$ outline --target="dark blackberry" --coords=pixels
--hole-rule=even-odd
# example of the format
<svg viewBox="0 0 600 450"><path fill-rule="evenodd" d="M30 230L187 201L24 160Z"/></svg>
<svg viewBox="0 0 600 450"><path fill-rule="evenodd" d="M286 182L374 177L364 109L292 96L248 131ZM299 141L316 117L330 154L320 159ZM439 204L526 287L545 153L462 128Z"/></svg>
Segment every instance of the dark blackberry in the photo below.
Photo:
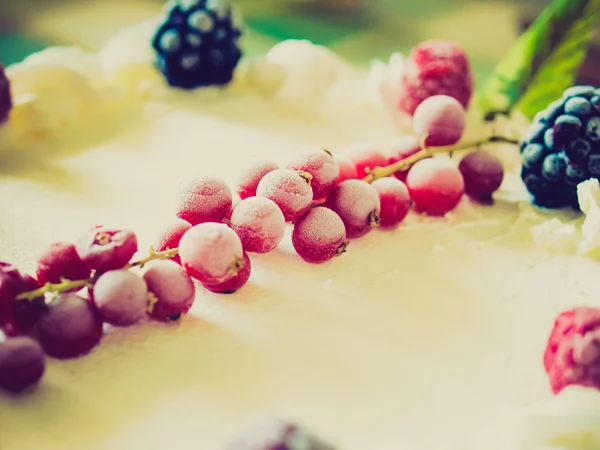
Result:
<svg viewBox="0 0 600 450"><path fill-rule="evenodd" d="M7 120L10 111L12 107L12 102L10 90L9 81L5 73L4 67L0 62L0 124Z"/></svg>
<svg viewBox="0 0 600 450"><path fill-rule="evenodd" d="M172 5L168 11L164 22L160 25L153 38L152 45L157 54L157 66L171 86L187 89L213 85L226 85L232 80L234 71L242 55L238 42L242 32L234 22L231 6L224 0L180 0Z"/></svg>
<svg viewBox="0 0 600 450"><path fill-rule="evenodd" d="M600 178L600 90L589 86L574 86L565 91L562 98L549 104L545 110L537 114L521 145L523 167L521 176L535 203L540 206L550 208L573 207L578 209L577 194L577 185L590 178Z"/></svg>

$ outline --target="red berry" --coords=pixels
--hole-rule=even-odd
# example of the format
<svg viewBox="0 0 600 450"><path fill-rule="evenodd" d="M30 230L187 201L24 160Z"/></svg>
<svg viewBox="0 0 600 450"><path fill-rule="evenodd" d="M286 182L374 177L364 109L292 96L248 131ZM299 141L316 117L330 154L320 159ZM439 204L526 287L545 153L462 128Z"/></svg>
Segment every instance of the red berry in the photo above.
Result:
<svg viewBox="0 0 600 450"><path fill-rule="evenodd" d="M249 252L266 253L275 249L279 244L283 238L285 230L285 219L279 207L272 201L263 197L250 197L240 202L236 207L231 215L230 224L231 228L237 233L241 240L244 250Z"/></svg>
<svg viewBox="0 0 600 450"><path fill-rule="evenodd" d="M416 108L413 118L413 128L420 140L424 140L426 146L443 146L452 145L458 142L462 136L466 123L466 113L464 108L457 100L452 97L444 95L436 95L426 99Z"/></svg>
<svg viewBox="0 0 600 450"><path fill-rule="evenodd" d="M356 238L366 234L375 226L379 224L380 203L377 191L369 184L361 180L347 180L337 186L332 192L328 198L326 206L336 212L340 217L345 225L347 237L352 238Z"/></svg>
<svg viewBox="0 0 600 450"><path fill-rule="evenodd" d="M9 263L0 262L0 327L3 328L7 335L12 336L29 331L37 321L40 315L44 312L45 304L43 296L32 300L25 299L21 300L15 299L19 294L37 289L39 285L35 279L28 275L21 273L16 267Z"/></svg>
<svg viewBox="0 0 600 450"><path fill-rule="evenodd" d="M232 194L227 184L218 179L210 177L201 177L194 180L186 186L181 196L177 210L177 217L186 221L193 225L208 222L221 222L226 217L230 210L232 205Z"/></svg>
<svg viewBox="0 0 600 450"><path fill-rule="evenodd" d="M406 185L398 179L388 177L376 180L371 184L378 193L381 205L380 218L380 225L383 227L394 227L400 224L407 215L411 205L411 199Z"/></svg>
<svg viewBox="0 0 600 450"><path fill-rule="evenodd" d="M192 306L195 299L195 288L194 283L182 267L172 261L161 260L151 262L145 266L146 270L144 274L144 279L147 283L148 289L153 296L155 301L150 304L149 314L152 318L165 321L168 320L177 320L183 314L187 313Z"/></svg>
<svg viewBox="0 0 600 450"><path fill-rule="evenodd" d="M357 173L357 177L360 179L364 178L368 173L368 169L372 169L376 167L382 167L388 164L387 163L388 159L377 146L369 142L358 142L351 145L344 151L344 155L350 159L355 165Z"/></svg>
<svg viewBox="0 0 600 450"><path fill-rule="evenodd" d="M38 282L42 285L49 283L59 283L62 278L73 280L83 280L89 278L91 271L82 260L77 252L74 244L65 242L58 242L53 244L42 253L38 260L38 264L36 274Z"/></svg>
<svg viewBox="0 0 600 450"><path fill-rule="evenodd" d="M454 209L460 201L464 192L464 180L458 168L450 161L443 160L436 158L422 160L416 163L409 172L406 184L409 190L410 195L415 204L417 210L435 216L442 216Z"/></svg>
<svg viewBox="0 0 600 450"><path fill-rule="evenodd" d="M93 300L104 321L112 325L119 326L129 326L134 324L143 318L146 314L147 302L148 304L147 287L145 281L135 274L128 270L116 270L114 271L109 271L101 275L96 282L93 289Z"/></svg>
<svg viewBox="0 0 600 450"><path fill-rule="evenodd" d="M439 40L424 41L412 49L410 54L404 63L402 77L400 81L400 96L398 102L399 107L412 115L421 102L432 96L441 94L451 96L460 102L465 109L468 105L473 91L473 77L468 59L462 48L457 44Z"/></svg>
<svg viewBox="0 0 600 450"><path fill-rule="evenodd" d="M346 240L346 230L343 221L337 213L330 209L323 207L315 207L305 216L302 219L295 223L292 235L292 242L295 249L299 256L307 262L316 263L321 263L329 260L345 252L348 244Z"/></svg>
<svg viewBox="0 0 600 450"><path fill-rule="evenodd" d="M308 149L302 151L295 156L288 166L289 169L298 170L309 173L312 176L311 181L311 185L313 192L313 199L318 200L326 197L336 183L339 173L339 169L337 164L330 152L322 149Z"/></svg>
<svg viewBox="0 0 600 450"><path fill-rule="evenodd" d="M228 279L239 271L243 264L243 247L240 239L234 231L224 224L210 223L203 223L190 229L181 239L179 252L182 263L189 275L204 283L211 284L218 284Z"/></svg>
<svg viewBox="0 0 600 450"><path fill-rule="evenodd" d="M267 198L273 201L281 210L287 222L292 222L299 218L310 208L313 198L313 192L310 185L312 176L310 174L300 171L296 171L288 169L277 169L266 174L260 182L257 188L257 196Z"/></svg>
<svg viewBox="0 0 600 450"><path fill-rule="evenodd" d="M469 154L464 157L459 165L459 169L463 176L465 183L465 193L474 200L484 203L491 203L492 199L492 194L499 188L502 183L504 175L504 170L501 161L494 155L483 150L479 150Z"/></svg>
<svg viewBox="0 0 600 450"><path fill-rule="evenodd" d="M388 164L393 164L401 160L403 160L413 155L421 150L419 141L415 136L407 135L397 139L392 148L392 156L389 157ZM409 168L396 172L395 177L404 182L410 168Z"/></svg>
<svg viewBox="0 0 600 450"><path fill-rule="evenodd" d="M548 342L544 357L544 366L549 376L552 390L556 394L569 385L580 385L600 389L600 308L584 307L579 307L561 313L556 320Z"/></svg>
<svg viewBox="0 0 600 450"><path fill-rule="evenodd" d="M246 198L255 196L257 187L261 179L268 173L279 168L276 163L269 161L257 161L245 171L241 175L236 183L237 187L237 193L242 200Z"/></svg>
<svg viewBox="0 0 600 450"><path fill-rule="evenodd" d="M193 226L188 222L181 219L176 219L161 230L154 243L153 248L158 252L174 249L179 247L179 243L182 236ZM175 255L172 260L179 264L181 263L179 255Z"/></svg>
<svg viewBox="0 0 600 450"><path fill-rule="evenodd" d="M5 73L4 67L0 62L0 125L7 120L10 112L12 108L12 101L9 81Z"/></svg>
<svg viewBox="0 0 600 450"><path fill-rule="evenodd" d="M358 174L356 166L352 160L346 156L340 155L335 158L337 162L339 171L338 179L337 180L337 184L349 179L358 179Z"/></svg>
<svg viewBox="0 0 600 450"><path fill-rule="evenodd" d="M0 387L10 392L17 393L21 392L28 388L37 384L41 379L45 371L45 356L42 347L34 340L28 337L16 337L0 343Z"/></svg>
<svg viewBox="0 0 600 450"><path fill-rule="evenodd" d="M76 243L76 250L80 257L87 266L100 272L119 269L124 267L131 259L138 249L136 236L132 231L102 227L98 227L91 230Z"/></svg>
<svg viewBox="0 0 600 450"><path fill-rule="evenodd" d="M225 294L229 294L233 293L245 285L249 279L251 274L251 261L248 255L245 252L243 256L243 261L240 268L225 279L215 283L206 282L201 284L208 290L215 293Z"/></svg>

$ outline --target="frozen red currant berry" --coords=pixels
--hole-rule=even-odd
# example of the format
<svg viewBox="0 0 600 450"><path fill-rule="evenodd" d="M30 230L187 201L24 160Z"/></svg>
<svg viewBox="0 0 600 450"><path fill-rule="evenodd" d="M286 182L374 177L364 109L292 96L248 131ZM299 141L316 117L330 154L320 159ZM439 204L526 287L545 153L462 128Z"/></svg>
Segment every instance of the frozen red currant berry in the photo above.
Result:
<svg viewBox="0 0 600 450"><path fill-rule="evenodd" d="M410 195L418 211L426 213L433 216L442 216L451 211L458 205L464 193L464 180L459 170L451 161L434 158L419 160L410 170L406 182Z"/></svg>
<svg viewBox="0 0 600 450"><path fill-rule="evenodd" d="M381 167L387 164L388 159L376 145L370 142L356 142L348 147L344 152L344 155L350 159L355 165L357 173L357 177L360 179L364 178L370 171L376 167Z"/></svg>
<svg viewBox="0 0 600 450"><path fill-rule="evenodd" d="M239 235L226 225L215 223L204 223L195 226L185 233L180 242L179 252L182 263L189 275L206 284L219 284L237 273L243 266L243 247Z"/></svg>
<svg viewBox="0 0 600 450"><path fill-rule="evenodd" d="M208 290L215 293L224 294L231 294L237 291L247 283L250 277L252 268L250 258L245 252L243 256L243 261L240 268L236 272L231 274L227 278L214 283L208 282L203 282L202 285Z"/></svg>
<svg viewBox="0 0 600 450"><path fill-rule="evenodd" d="M253 164L245 171L241 175L236 183L237 187L237 193L242 200L246 198L256 196L256 189L261 179L268 173L279 168L276 163L269 161L258 161Z"/></svg>
<svg viewBox="0 0 600 450"><path fill-rule="evenodd" d="M415 154L421 150L419 141L414 135L407 135L399 138L394 143L392 147L391 155L388 159L388 164L392 164L405 159ZM410 168L411 167L398 171L394 174L398 179L404 182Z"/></svg>
<svg viewBox="0 0 600 450"><path fill-rule="evenodd" d="M10 392L17 393L21 392L37 384L41 379L45 371L45 355L41 346L34 340L29 337L22 337L9 339L0 343L0 388L4 389Z"/></svg>
<svg viewBox="0 0 600 450"><path fill-rule="evenodd" d="M339 173L337 181L337 184L349 179L358 179L358 174L355 163L346 156L341 155L335 157L336 161L338 165Z"/></svg>
<svg viewBox="0 0 600 450"><path fill-rule="evenodd" d="M152 318L163 321L179 319L181 315L186 314L192 306L195 298L195 287L192 280L181 266L172 261L164 260L158 260L147 263L144 277L150 294L149 314Z"/></svg>
<svg viewBox="0 0 600 450"><path fill-rule="evenodd" d="M414 112L413 121L413 128L420 140L424 142L426 146L443 146L452 145L458 142L462 136L466 123L466 113L464 108L455 98L445 95L435 95L426 99L418 106Z"/></svg>
<svg viewBox="0 0 600 450"><path fill-rule="evenodd" d="M471 198L485 204L490 204L492 201L492 194L501 186L504 175L504 171L502 163L495 155L483 150L478 150L465 156L459 164L459 169L463 176L465 183L465 193Z"/></svg>
<svg viewBox="0 0 600 450"><path fill-rule="evenodd" d="M330 209L323 207L315 207L309 211L309 213L300 220L295 223L292 235L292 242L295 249L299 256L307 262L316 263L321 263L329 260L344 253L348 245L346 238L346 230L343 221L337 213Z"/></svg>
<svg viewBox="0 0 600 450"><path fill-rule="evenodd" d="M561 313L556 320L548 342L544 356L544 366L549 377L552 390L556 394L569 385L580 385L600 389L600 308L580 307Z"/></svg>
<svg viewBox="0 0 600 450"><path fill-rule="evenodd" d="M0 326L8 336L12 336L30 331L46 308L43 295L33 300L23 299L18 301L17 296L22 293L32 291L38 289L39 285L34 278L26 274L21 273L15 266L9 263L0 262Z"/></svg>
<svg viewBox="0 0 600 450"><path fill-rule="evenodd" d="M401 109L412 115L421 102L434 95L448 95L459 101L464 108L468 106L473 90L473 76L468 59L463 49L457 44L439 40L431 40L423 42L412 49L404 64L402 76L400 81L400 95L397 103Z"/></svg>
<svg viewBox="0 0 600 450"><path fill-rule="evenodd" d="M76 243L76 250L80 257L88 267L97 271L102 272L123 268L131 259L138 249L137 244L137 237L132 231L103 227L99 227L91 230Z"/></svg>
<svg viewBox="0 0 600 450"><path fill-rule="evenodd" d="M235 208L231 216L230 223L231 228L237 233L240 238L245 251L260 253L266 253L275 249L279 244L283 238L285 230L285 219L279 207L272 201L267 198L261 197L250 197L240 202Z"/></svg>
<svg viewBox="0 0 600 450"><path fill-rule="evenodd" d="M311 185L313 192L313 199L318 200L326 197L336 183L339 173L339 168L331 153L323 149L307 149L298 153L293 159L288 166L289 169L298 170L309 173L312 176L311 181Z"/></svg>
<svg viewBox="0 0 600 450"><path fill-rule="evenodd" d="M378 193L381 205L380 218L380 223L381 227L395 227L401 223L405 218L411 206L411 199L406 185L401 181L395 178L388 177L376 180L371 184Z"/></svg>
<svg viewBox="0 0 600 450"><path fill-rule="evenodd" d="M12 101L10 89L9 81L5 73L4 67L0 62L0 125L7 120L10 112L12 108Z"/></svg>
<svg viewBox="0 0 600 450"><path fill-rule="evenodd" d="M161 229L155 241L153 247L155 251L160 252L178 248L181 237L193 226L188 222L181 219L176 219ZM180 258L178 254L170 258L177 263L180 264Z"/></svg>
<svg viewBox="0 0 600 450"><path fill-rule="evenodd" d="M257 188L257 196L267 198L273 201L281 210L287 222L293 222L307 212L311 205L313 198L313 192L311 186L311 182L312 176L306 172L287 169L277 169L266 174L261 180Z"/></svg>
<svg viewBox="0 0 600 450"><path fill-rule="evenodd" d="M148 300L148 293L146 284L144 280L135 274L128 270L123 269L119 270L109 271L101 275L96 282L93 288L93 301L97 307L104 322L117 326L129 326L134 324L145 317Z"/></svg>
<svg viewBox="0 0 600 450"><path fill-rule="evenodd" d="M379 197L376 190L369 184L361 180L347 180L337 186L332 192L328 198L326 206L336 212L340 217L345 225L347 238L356 238L367 234L372 228L379 225L380 215L380 204Z"/></svg>
<svg viewBox="0 0 600 450"><path fill-rule="evenodd" d="M193 225L208 222L219 222L226 217L230 210L232 205L232 193L226 183L218 179L210 177L200 177L189 183L182 193L177 209L177 217L186 221Z"/></svg>
<svg viewBox="0 0 600 450"><path fill-rule="evenodd" d="M83 280L89 278L91 271L89 267L84 263L77 252L74 244L66 242L58 242L49 246L41 255L38 259L38 264L36 272L37 281L42 285L49 283L59 283L63 278L71 280Z"/></svg>

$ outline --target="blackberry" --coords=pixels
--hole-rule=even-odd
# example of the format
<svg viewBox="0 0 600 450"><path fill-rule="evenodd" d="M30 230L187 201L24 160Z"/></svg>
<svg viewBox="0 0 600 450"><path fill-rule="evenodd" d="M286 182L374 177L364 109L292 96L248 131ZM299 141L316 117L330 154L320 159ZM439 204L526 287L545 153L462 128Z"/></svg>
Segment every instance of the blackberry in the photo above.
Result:
<svg viewBox="0 0 600 450"><path fill-rule="evenodd" d="M574 207L579 208L577 197L577 185L590 178L600 178L600 90L590 86L573 86L565 91L562 98L549 104L546 109L538 113L526 134L521 145L521 150L523 166L521 176L535 203L540 206L550 208Z"/></svg>
<svg viewBox="0 0 600 450"><path fill-rule="evenodd" d="M160 25L153 38L152 45L157 54L156 65L171 86L187 89L215 85L220 86L228 84L233 79L233 73L242 55L238 42L242 31L236 26L231 7L226 0L180 0L173 3L168 10L164 22Z"/></svg>
<svg viewBox="0 0 600 450"><path fill-rule="evenodd" d="M4 66L0 62L0 124L7 120L9 113L12 107L12 103L9 82L4 70Z"/></svg>

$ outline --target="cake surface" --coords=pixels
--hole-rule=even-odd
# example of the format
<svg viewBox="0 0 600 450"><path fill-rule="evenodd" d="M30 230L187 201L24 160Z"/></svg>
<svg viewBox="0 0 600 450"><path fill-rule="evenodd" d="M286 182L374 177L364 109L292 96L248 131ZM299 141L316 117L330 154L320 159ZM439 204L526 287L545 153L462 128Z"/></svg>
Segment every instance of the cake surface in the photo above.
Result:
<svg viewBox="0 0 600 450"><path fill-rule="evenodd" d="M509 450L538 448L599 449L600 394L592 389L570 388L552 399L541 357L556 314L575 306L599 304L598 262L567 249L548 249L535 242L531 228L557 216L579 228L582 217L533 209L515 170L508 174L493 206L476 205L465 198L454 212L443 218L430 218L411 212L404 224L394 231L377 230L351 243L346 254L325 265L307 265L293 251L289 237L271 254L254 256L251 282L233 295L223 296L199 289L193 310L183 321L169 325L152 323L111 331L90 355L73 361L51 361L44 383L29 397L0 396L0 449L219 449L255 414L275 414L304 422L338 447L348 450L390 448L471 448L473 439L504 410L513 411L548 400L557 413L501 423L485 448ZM180 186L199 175L213 175L233 184L242 170L258 159L272 159L283 165L302 147L325 147L336 154L355 141L371 140L385 147L392 144L398 133L381 106L349 93L365 88L365 79L322 50L307 43L289 43L247 68L243 79L226 89L201 89L190 93L153 85L143 93L121 92L79 131L43 123L40 141L15 146L18 129L0 158L0 255L20 267L31 271L38 252L50 242L74 239L94 223L135 229L143 248L172 216ZM326 61L316 87L299 85L303 76L281 75L271 63L295 59L292 51L306 51L311 61ZM118 67L116 78L137 89L151 78L152 65L145 61ZM96 102L95 94L119 83L81 76L91 89L82 102ZM563 437L578 434L581 422L589 433L588 446L571 446ZM48 64L13 67L13 74L50 70ZM79 54L75 73L83 73ZM99 60L106 70L111 58Z"/></svg>

